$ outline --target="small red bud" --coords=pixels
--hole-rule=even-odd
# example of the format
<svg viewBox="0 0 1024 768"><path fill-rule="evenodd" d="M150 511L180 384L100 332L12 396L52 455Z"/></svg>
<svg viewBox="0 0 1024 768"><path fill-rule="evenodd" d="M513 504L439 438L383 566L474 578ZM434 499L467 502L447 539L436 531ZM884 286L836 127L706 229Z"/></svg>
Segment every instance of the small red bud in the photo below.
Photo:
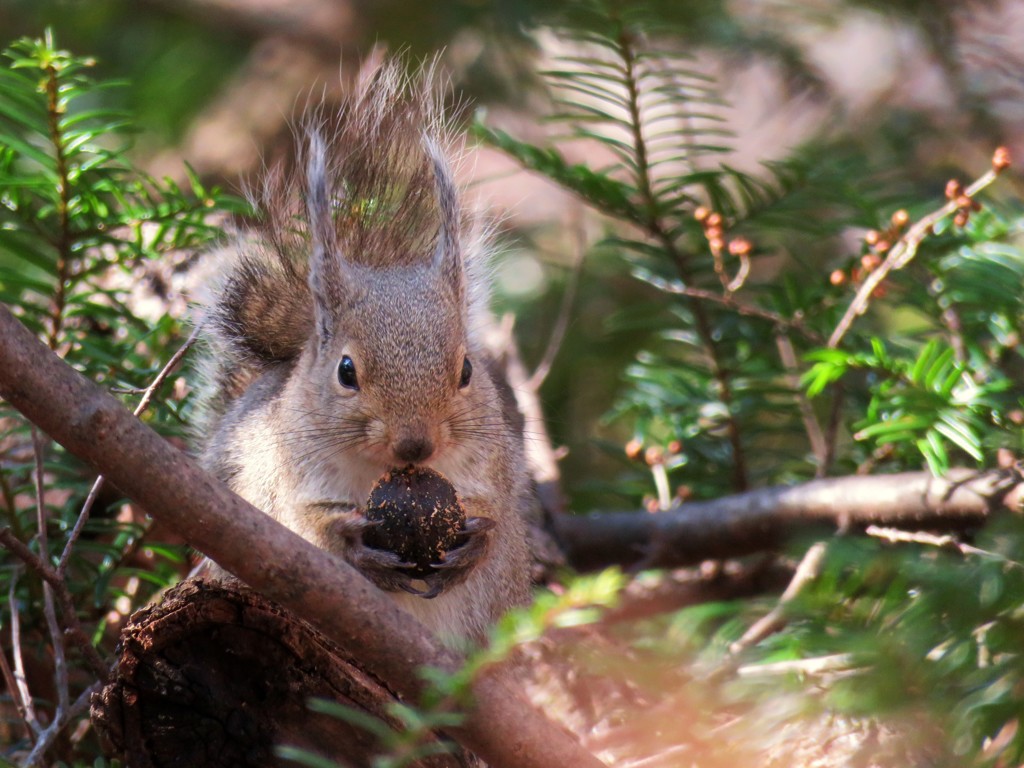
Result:
<svg viewBox="0 0 1024 768"><path fill-rule="evenodd" d="M707 227L720 227L722 224L722 218L720 214L716 212L711 212L708 216L705 221Z"/></svg>
<svg viewBox="0 0 1024 768"><path fill-rule="evenodd" d="M842 270L836 269L831 274L829 279L831 284L835 286L843 285L847 279L846 273Z"/></svg>
<svg viewBox="0 0 1024 768"><path fill-rule="evenodd" d="M909 222L909 215L906 210L900 209L893 213L891 219L892 224L899 229L904 228Z"/></svg>
<svg viewBox="0 0 1024 768"><path fill-rule="evenodd" d="M745 238L735 238L728 243L728 250L730 254L738 257L749 255L752 249L751 243Z"/></svg>
<svg viewBox="0 0 1024 768"><path fill-rule="evenodd" d="M1017 458L1012 451L1004 447L997 449L996 455L997 465L1002 469L1010 469L1014 467L1017 462Z"/></svg>
<svg viewBox="0 0 1024 768"><path fill-rule="evenodd" d="M882 263L881 259L878 255L871 253L864 255L861 259L861 263L863 268L866 272L870 272L877 268Z"/></svg>
<svg viewBox="0 0 1024 768"><path fill-rule="evenodd" d="M667 447L669 454L676 455L681 454L683 450L683 445L681 441L677 440L674 440L669 443Z"/></svg>
<svg viewBox="0 0 1024 768"><path fill-rule="evenodd" d="M1011 156L1008 148L1004 146L1000 146L994 151L992 159L992 167L995 172L999 173L1009 167L1012 162Z"/></svg>
<svg viewBox="0 0 1024 768"><path fill-rule="evenodd" d="M880 234L875 230L869 230L865 235L864 239L866 243L870 246L874 246L878 242L880 238Z"/></svg>
<svg viewBox="0 0 1024 768"><path fill-rule="evenodd" d="M644 456L645 463L649 466L653 466L664 462L664 449L659 446L651 446L645 451Z"/></svg>
<svg viewBox="0 0 1024 768"><path fill-rule="evenodd" d="M625 445L624 450L627 457L632 460L636 460L640 457L643 450L643 446L641 441L637 439L632 439Z"/></svg>
<svg viewBox="0 0 1024 768"><path fill-rule="evenodd" d="M698 206L694 211L693 215L695 220L699 222L705 222L711 213L710 209L705 206Z"/></svg>
<svg viewBox="0 0 1024 768"><path fill-rule="evenodd" d="M962 194L962 187L959 181L955 179L950 179L947 183L945 190L945 195L947 199L954 200Z"/></svg>

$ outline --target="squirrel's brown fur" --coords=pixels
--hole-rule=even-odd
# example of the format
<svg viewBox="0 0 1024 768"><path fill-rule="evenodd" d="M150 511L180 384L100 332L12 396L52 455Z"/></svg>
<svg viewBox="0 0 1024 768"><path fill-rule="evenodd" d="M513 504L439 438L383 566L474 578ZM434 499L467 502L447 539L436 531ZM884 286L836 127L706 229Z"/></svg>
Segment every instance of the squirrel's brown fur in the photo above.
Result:
<svg viewBox="0 0 1024 768"><path fill-rule="evenodd" d="M199 445L204 463L243 496L319 546L343 556L441 635L478 638L502 611L527 598L529 566L522 515L528 492L522 452L522 422L504 381L495 371L482 338L486 295L484 264L489 246L485 229L461 210L449 166L450 138L430 72L408 79L394 60L364 75L337 115L317 114L306 123L301 171L271 171L255 201L264 218L262 226L219 257L220 281L202 319L207 348ZM389 468L409 462L438 469L452 481L467 506L469 542L450 553L446 568L423 584L410 582L387 558L362 546L360 509L374 480Z"/></svg>

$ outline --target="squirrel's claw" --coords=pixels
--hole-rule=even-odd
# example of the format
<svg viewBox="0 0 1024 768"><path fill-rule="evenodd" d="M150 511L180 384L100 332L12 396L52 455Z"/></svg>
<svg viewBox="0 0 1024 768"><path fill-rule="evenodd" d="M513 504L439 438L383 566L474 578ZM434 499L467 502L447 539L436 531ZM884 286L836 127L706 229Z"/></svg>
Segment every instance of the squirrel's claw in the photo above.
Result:
<svg viewBox="0 0 1024 768"><path fill-rule="evenodd" d="M495 527L496 523L491 518L477 517L467 518L463 531L458 535L466 541L447 552L442 563L435 565L435 569L442 571L471 569L486 552L488 545L488 536L482 535Z"/></svg>
<svg viewBox="0 0 1024 768"><path fill-rule="evenodd" d="M473 517L466 520L465 527L460 536L465 539L463 543L447 552L443 562L432 566L435 572L422 578L429 589L420 595L425 598L432 598L465 580L486 554L489 544L489 538L485 534L497 525L492 519L481 517Z"/></svg>
<svg viewBox="0 0 1024 768"><path fill-rule="evenodd" d="M344 540L345 544L343 555L346 561L377 586L387 591L397 591L401 589L419 594L408 585L410 579L402 570L413 566L393 552L369 547L363 543L362 536L366 530L380 523L368 520L362 515L356 512L338 514L331 522L331 534Z"/></svg>
<svg viewBox="0 0 1024 768"><path fill-rule="evenodd" d="M414 566L404 561L396 554L390 551L371 548L360 542L350 543L345 552L345 559L378 587L386 591L404 590L413 594L421 594L410 585L412 578L403 570Z"/></svg>
<svg viewBox="0 0 1024 768"><path fill-rule="evenodd" d="M495 522L489 518L473 517L467 519L463 530L459 535L461 543L446 553L443 562L432 565L433 572L423 576L414 576L407 571L416 566L412 563L406 562L393 552L369 547L362 542L362 535L367 529L380 524L355 513L338 515L331 523L331 533L345 540L344 559L380 589L387 591L402 591L427 599L434 598L466 579L486 553L490 541L486 533L496 526ZM414 582L422 582L427 589L418 589Z"/></svg>

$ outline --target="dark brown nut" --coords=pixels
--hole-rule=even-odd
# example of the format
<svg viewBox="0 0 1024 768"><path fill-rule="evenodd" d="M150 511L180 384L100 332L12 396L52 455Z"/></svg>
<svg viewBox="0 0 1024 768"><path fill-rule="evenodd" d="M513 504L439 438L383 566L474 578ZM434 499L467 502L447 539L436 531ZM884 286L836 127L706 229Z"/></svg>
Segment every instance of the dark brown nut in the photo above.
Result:
<svg viewBox="0 0 1024 768"><path fill-rule="evenodd" d="M365 515L367 520L379 523L363 532L363 541L367 546L393 552L406 562L414 565L406 571L412 576L421 577L432 574L434 565L442 563L447 552L455 546L465 526L465 513L454 487L443 475L428 468L410 466L400 469L392 469L378 480L368 498Z"/></svg>

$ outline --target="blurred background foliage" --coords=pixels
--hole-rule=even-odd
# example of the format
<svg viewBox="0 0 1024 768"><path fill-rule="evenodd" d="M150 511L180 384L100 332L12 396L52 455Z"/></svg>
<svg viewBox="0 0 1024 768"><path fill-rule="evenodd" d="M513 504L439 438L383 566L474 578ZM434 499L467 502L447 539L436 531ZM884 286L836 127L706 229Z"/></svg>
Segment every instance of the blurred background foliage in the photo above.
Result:
<svg viewBox="0 0 1024 768"><path fill-rule="evenodd" d="M83 249L100 249L120 282L92 284L56 343L71 360L133 401L183 337L190 251L243 208L220 188L236 194L267 162L289 151L292 120L311 99L331 101L365 55L380 45L422 56L441 49L477 148L461 173L501 220L503 255L497 267L497 308L515 313L517 337L528 363L542 359L567 293L575 292L567 332L540 392L554 443L567 449L560 468L573 509L652 507L662 467L670 499L713 498L746 488L858 472L1015 466L1023 450L1021 175L1011 168L984 194L984 208L954 227L947 218L887 283L837 349L824 345L903 209L912 222L942 204L951 177L968 182L989 168L994 147L1024 158L1024 1L408 2L408 0L5 0L0 17L7 41L53 28L60 47L97 58L89 75L124 87L86 90L78 110L101 109L102 141L117 141L84 186L108 191L130 176L126 197L79 210ZM1017 558L1024 539L1019 523L1006 521L978 536L985 558L843 538L832 542L823 576L790 608L787 630L748 651L745 663L801 660L817 653L846 662L807 684L802 672L721 681L722 655L771 600L712 603L617 629L638 662L622 671L667 699L664 709L644 713L649 752L687 742L705 765L731 765L795 716L828 708L830 721L806 739L819 742L827 728L890 749L886 734L918 733L917 744L896 738L889 764L1016 764L1023 758L1024 667L1015 643L1023 590ZM110 493L80 557L82 616L105 651L112 647L118 621L181 570L182 554ZM3 296L46 336L49 308L45 285L57 273L24 271L25 254L0 244ZM25 425L5 426L7 501L26 540L34 515ZM57 554L92 479L65 456L49 465L56 484L51 537ZM58 205L29 184L6 193L5 238L27 221L50 227ZM25 623L35 628L36 683L48 668L39 587L27 577L14 584ZM183 379L147 418L179 440L189 400ZM119 225L139 223L147 236L91 238L90 216ZM91 305L91 290L120 302L118 314ZM864 714L886 715L881 730L854 720ZM131 113L132 141L118 127L121 113ZM689 288L715 293L713 301L680 295ZM744 256L750 272L730 290ZM651 144L638 153L636 124ZM727 298L759 311L745 316Z"/></svg>
<svg viewBox="0 0 1024 768"><path fill-rule="evenodd" d="M895 206L933 199L948 177L984 167L993 146L1019 141L1022 110L1021 12L1018 3L975 0L968 2L716 2L677 3L665 1L636 4L703 73L713 77L731 150L723 160L745 171L800 150L806 174L785 201L764 213L772 218L759 248L799 260L819 280L836 264L837 244L856 227L878 227ZM424 55L442 49L457 92L488 113L486 122L537 144L554 140L560 126L540 120L554 112L538 75L565 47L545 29L585 21L584 3L523 1L422 3L346 0L306 0L300 3L236 0L48 2L8 1L0 9L0 25L11 39L54 25L64 46L96 56L100 78L124 78L126 87L105 97L134 115L139 129L133 158L156 175L184 180L184 159L206 181L236 191L291 140L288 123L313 93L331 95L339 86L338 70L350 75L360 59L377 45ZM555 441L570 448L563 465L568 489L579 508L628 501L607 496L617 488L594 487L593 479L623 469L617 447L629 440L630 424L595 427L627 381L623 375L647 337L658 333L646 290L632 282L618 254L599 243L586 262L570 331L543 391ZM508 257L501 271L501 306L517 311L520 343L529 362L542 354L575 253L600 240L600 224L584 217L570 197L485 150L467 173L505 222ZM578 142L562 148L576 162L596 150ZM573 372L587 370L587 387L572 386ZM582 228L584 245L573 242Z"/></svg>

